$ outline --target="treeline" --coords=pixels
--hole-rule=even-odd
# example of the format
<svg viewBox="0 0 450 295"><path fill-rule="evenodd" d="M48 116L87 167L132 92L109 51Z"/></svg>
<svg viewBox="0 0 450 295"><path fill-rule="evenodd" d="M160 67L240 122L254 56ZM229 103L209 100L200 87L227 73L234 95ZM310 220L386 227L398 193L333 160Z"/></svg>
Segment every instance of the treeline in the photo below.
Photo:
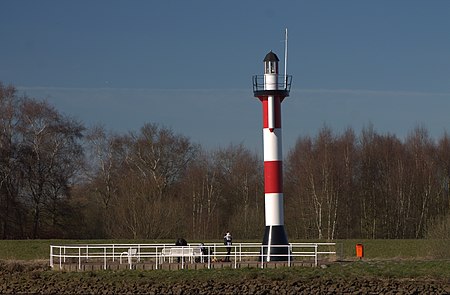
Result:
<svg viewBox="0 0 450 295"><path fill-rule="evenodd" d="M207 150L169 129L156 124L146 124L139 131L120 134L108 132L101 127L86 129L83 124L60 113L47 103L19 95L14 87L0 85L0 237L4 239L37 238L95 238L174 239L182 236L188 239L218 239L229 229L237 239L261 239L264 228L263 159L240 144L212 150ZM315 138L300 137L284 161L285 222L289 237L302 239L373 238L420 238L426 236L428 226L449 215L450 140L447 134L435 142L423 127L415 129L403 143L393 135L380 135L371 127L366 128L357 136L351 128L341 135L334 134L330 128L324 127Z"/></svg>
<svg viewBox="0 0 450 295"><path fill-rule="evenodd" d="M299 139L287 158L285 179L286 185L287 221L291 235L297 237L333 239L338 238L388 238L392 239L413 238L422 238L427 234L428 226L431 222L435 225L449 213L450 205L449 191L450 179L450 137L446 134L435 143L425 128L419 127L412 131L403 142L391 134L381 135L370 126L363 129L360 135L356 136L353 130L349 129L341 135L337 136L327 127L323 128L315 138L304 137Z"/></svg>

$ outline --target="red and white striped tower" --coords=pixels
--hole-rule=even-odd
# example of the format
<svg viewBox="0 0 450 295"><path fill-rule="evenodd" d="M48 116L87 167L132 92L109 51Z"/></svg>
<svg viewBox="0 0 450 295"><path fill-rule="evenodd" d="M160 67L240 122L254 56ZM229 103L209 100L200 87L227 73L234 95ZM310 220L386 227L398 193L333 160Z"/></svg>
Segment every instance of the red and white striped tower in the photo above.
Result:
<svg viewBox="0 0 450 295"><path fill-rule="evenodd" d="M281 120L281 103L289 94L292 76L283 76L279 75L278 58L276 54L271 51L264 57L264 75L253 76L253 86L254 96L258 98L262 102L263 110L263 138L264 160L264 181L265 203L265 232L263 240L264 249L263 254L264 261L286 261L289 252L287 245L289 244L284 226L283 182L282 173L282 143Z"/></svg>

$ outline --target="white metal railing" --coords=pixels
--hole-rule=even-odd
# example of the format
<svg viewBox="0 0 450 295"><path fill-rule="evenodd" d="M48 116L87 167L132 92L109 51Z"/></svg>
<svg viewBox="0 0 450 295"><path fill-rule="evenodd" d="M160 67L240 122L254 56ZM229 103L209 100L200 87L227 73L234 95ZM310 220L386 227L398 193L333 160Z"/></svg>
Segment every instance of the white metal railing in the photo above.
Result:
<svg viewBox="0 0 450 295"><path fill-rule="evenodd" d="M50 266L59 265L60 269L64 263L77 263L80 270L83 264L91 262L102 263L105 270L109 264L116 263L122 264L124 256L131 270L133 263L153 263L156 269L161 268L161 264L166 262L173 263L177 258L177 263L181 263L181 268L185 268L187 263L192 263L196 262L205 263L209 269L212 263L230 259L233 263L234 268L237 268L237 263L246 262L260 262L260 267L264 269L264 263L278 260L287 262L287 266L291 266L292 262L301 258L307 258L313 260L316 267L320 256L336 255L336 243L292 243L288 245L273 245L269 246L258 243L236 243L231 246L230 256L228 254L226 245L214 243L206 243L202 245L189 244L188 246L175 246L172 244L98 244L76 245L50 245Z"/></svg>

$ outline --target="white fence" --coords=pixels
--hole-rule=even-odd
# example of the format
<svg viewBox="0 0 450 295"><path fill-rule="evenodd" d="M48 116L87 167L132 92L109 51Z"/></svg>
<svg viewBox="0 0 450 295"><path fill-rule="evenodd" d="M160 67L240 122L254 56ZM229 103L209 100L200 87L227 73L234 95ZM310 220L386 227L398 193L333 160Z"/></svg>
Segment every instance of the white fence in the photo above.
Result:
<svg viewBox="0 0 450 295"><path fill-rule="evenodd" d="M231 245L231 253L227 256L227 246L221 244L207 243L203 245L174 246L173 244L100 244L78 245L50 245L50 265L52 268L57 264L61 270L62 265L68 263L72 264L77 263L80 270L83 263L102 263L105 270L109 264L119 264L128 263L130 270L134 264L143 263L154 264L154 269L159 269L163 263L172 263L176 262L181 264L181 268L185 268L186 264L191 263L202 263L207 264L207 268L211 268L211 265L217 262L221 262L231 260L232 266L237 269L238 263L247 262L258 262L262 269L268 257L267 252L267 246L257 243L239 243ZM271 245L272 252L281 252L286 254L270 254L271 260L277 260L277 256L281 256L280 260L286 261L288 266L291 266L293 261L309 259L317 267L319 258L330 258L330 256L336 255L336 243L292 243L288 245L279 246ZM272 251L276 247L287 248L280 251Z"/></svg>

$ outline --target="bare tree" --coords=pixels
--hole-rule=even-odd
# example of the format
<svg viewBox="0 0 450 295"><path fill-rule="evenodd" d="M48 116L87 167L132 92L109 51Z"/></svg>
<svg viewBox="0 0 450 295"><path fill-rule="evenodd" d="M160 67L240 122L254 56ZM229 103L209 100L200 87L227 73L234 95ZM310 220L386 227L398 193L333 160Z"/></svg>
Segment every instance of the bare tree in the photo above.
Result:
<svg viewBox="0 0 450 295"><path fill-rule="evenodd" d="M314 140L307 137L298 141L296 147L288 154L287 177L287 190L289 195L290 208L295 209L296 217L300 216L303 224L303 234L321 239L333 240L337 234L339 221L339 217L343 218L344 213L338 214L341 206L349 205L345 198L350 198L353 188L355 149L355 137L352 130L348 130L342 138L334 136L330 128L324 126ZM287 214L295 214L292 210ZM288 220L293 220L290 216Z"/></svg>
<svg viewBox="0 0 450 295"><path fill-rule="evenodd" d="M20 115L18 125L18 131L20 132L19 155L24 181L20 193L32 207L33 223L31 234L33 238L39 237L42 214L50 209L45 205L51 201L53 196L53 201L67 196L69 186L72 178L78 169L82 158L82 148L78 141L82 135L83 127L78 123L61 115L45 102L39 102L26 98L20 105Z"/></svg>
<svg viewBox="0 0 450 295"><path fill-rule="evenodd" d="M410 193L413 200L411 204L411 208L414 218L412 223L414 226L414 237L419 238L424 236L427 221L430 215L435 210L435 197L441 193L442 186L440 185L440 181L436 175L438 170L435 146L430 137L427 130L423 127L417 127L408 137L406 141L407 151L411 161L410 172Z"/></svg>
<svg viewBox="0 0 450 295"><path fill-rule="evenodd" d="M190 208L188 211L191 217L190 224L191 231L190 235L194 238L206 239L218 234L219 228L216 217L222 188L219 182L217 168L214 164L213 153L209 152L201 151L196 159L190 163L183 185L183 191L187 194L186 199L190 199Z"/></svg>
<svg viewBox="0 0 450 295"><path fill-rule="evenodd" d="M359 155L359 148L357 145L356 135L352 129L348 128L343 135L337 138L336 149L336 163L337 173L336 177L339 182L339 191L340 197L338 209L338 213L334 238L338 235L342 238L349 238L359 235L357 226L359 213L359 207L355 199L357 198L356 177L358 169Z"/></svg>
<svg viewBox="0 0 450 295"><path fill-rule="evenodd" d="M153 124L145 124L138 133L132 133L123 140L124 163L121 169L123 176L118 189L117 205L115 213L127 225L131 232L136 231L133 235L145 238L157 238L170 237L179 226L182 221L179 206L174 205L177 193L174 188L181 180L189 163L194 157L197 151L197 147L190 143L189 139L183 136L174 134L172 130ZM133 183L132 187L129 183Z"/></svg>
<svg viewBox="0 0 450 295"><path fill-rule="evenodd" d="M126 159L124 150L125 144L125 140L123 136L112 134L108 134L102 126L95 126L89 130L86 136L87 146L86 150L88 151L89 163L86 175L89 181L89 187L100 204L102 227L102 235L106 236L112 233L112 228L115 223L115 218L112 214L112 204L114 199L118 197L118 187Z"/></svg>
<svg viewBox="0 0 450 295"><path fill-rule="evenodd" d="M448 133L445 133L438 143L437 150L437 159L439 168L439 172L437 177L441 184L441 188L440 203L443 205L438 207L439 215L445 215L449 214L450 210L450 137Z"/></svg>
<svg viewBox="0 0 450 295"><path fill-rule="evenodd" d="M307 136L298 139L294 148L288 154L285 166L285 196L286 204L290 204L286 208L286 217L285 223L290 235L296 238L311 238L316 237L314 212L311 200L308 196L307 184L308 174L308 167L313 166L313 142L311 138Z"/></svg>
<svg viewBox="0 0 450 295"><path fill-rule="evenodd" d="M316 226L319 239L325 238L328 240L333 240L336 229L338 207L341 193L339 176L337 172L337 168L336 164L340 161L335 160L338 156L336 146L336 140L333 135L331 129L324 127L319 133L315 140L313 155L316 165L309 167L308 179L307 183L309 194L312 200L316 215Z"/></svg>
<svg viewBox="0 0 450 295"><path fill-rule="evenodd" d="M215 164L217 168L219 180L221 184L222 189L220 217L220 223L221 231L225 232L227 228L234 231L236 236L254 237L259 236L263 226L263 214L264 202L262 184L262 162L241 144L239 145L231 145L224 149L219 149L214 155Z"/></svg>
<svg viewBox="0 0 450 295"><path fill-rule="evenodd" d="M132 143L132 153L128 161L129 165L140 172L142 177L152 179L158 190L158 198L161 198L166 188L170 185L177 181L184 171L187 165L192 159L196 151L196 147L191 144L188 138L180 135L174 135L172 130L165 128L161 128L155 124L146 124L141 129L139 134L131 134Z"/></svg>
<svg viewBox="0 0 450 295"><path fill-rule="evenodd" d="M376 147L379 146L380 138L373 128L373 126L368 127L363 129L360 138L361 145L360 166L360 172L358 176L359 194L359 201L361 205L360 226L361 235L366 238L378 238L377 234L379 225L379 221L378 216L381 215L380 211L382 210L381 201L380 183L382 182L382 168L380 165L378 152L379 153L380 149Z"/></svg>
<svg viewBox="0 0 450 295"><path fill-rule="evenodd" d="M18 105L20 100L17 96L17 90L12 86L5 86L0 82L0 234L1 238L9 238L23 235L23 224L24 218L22 205L19 199L19 190L21 179L19 165L17 160L18 138L17 130L18 114Z"/></svg>

